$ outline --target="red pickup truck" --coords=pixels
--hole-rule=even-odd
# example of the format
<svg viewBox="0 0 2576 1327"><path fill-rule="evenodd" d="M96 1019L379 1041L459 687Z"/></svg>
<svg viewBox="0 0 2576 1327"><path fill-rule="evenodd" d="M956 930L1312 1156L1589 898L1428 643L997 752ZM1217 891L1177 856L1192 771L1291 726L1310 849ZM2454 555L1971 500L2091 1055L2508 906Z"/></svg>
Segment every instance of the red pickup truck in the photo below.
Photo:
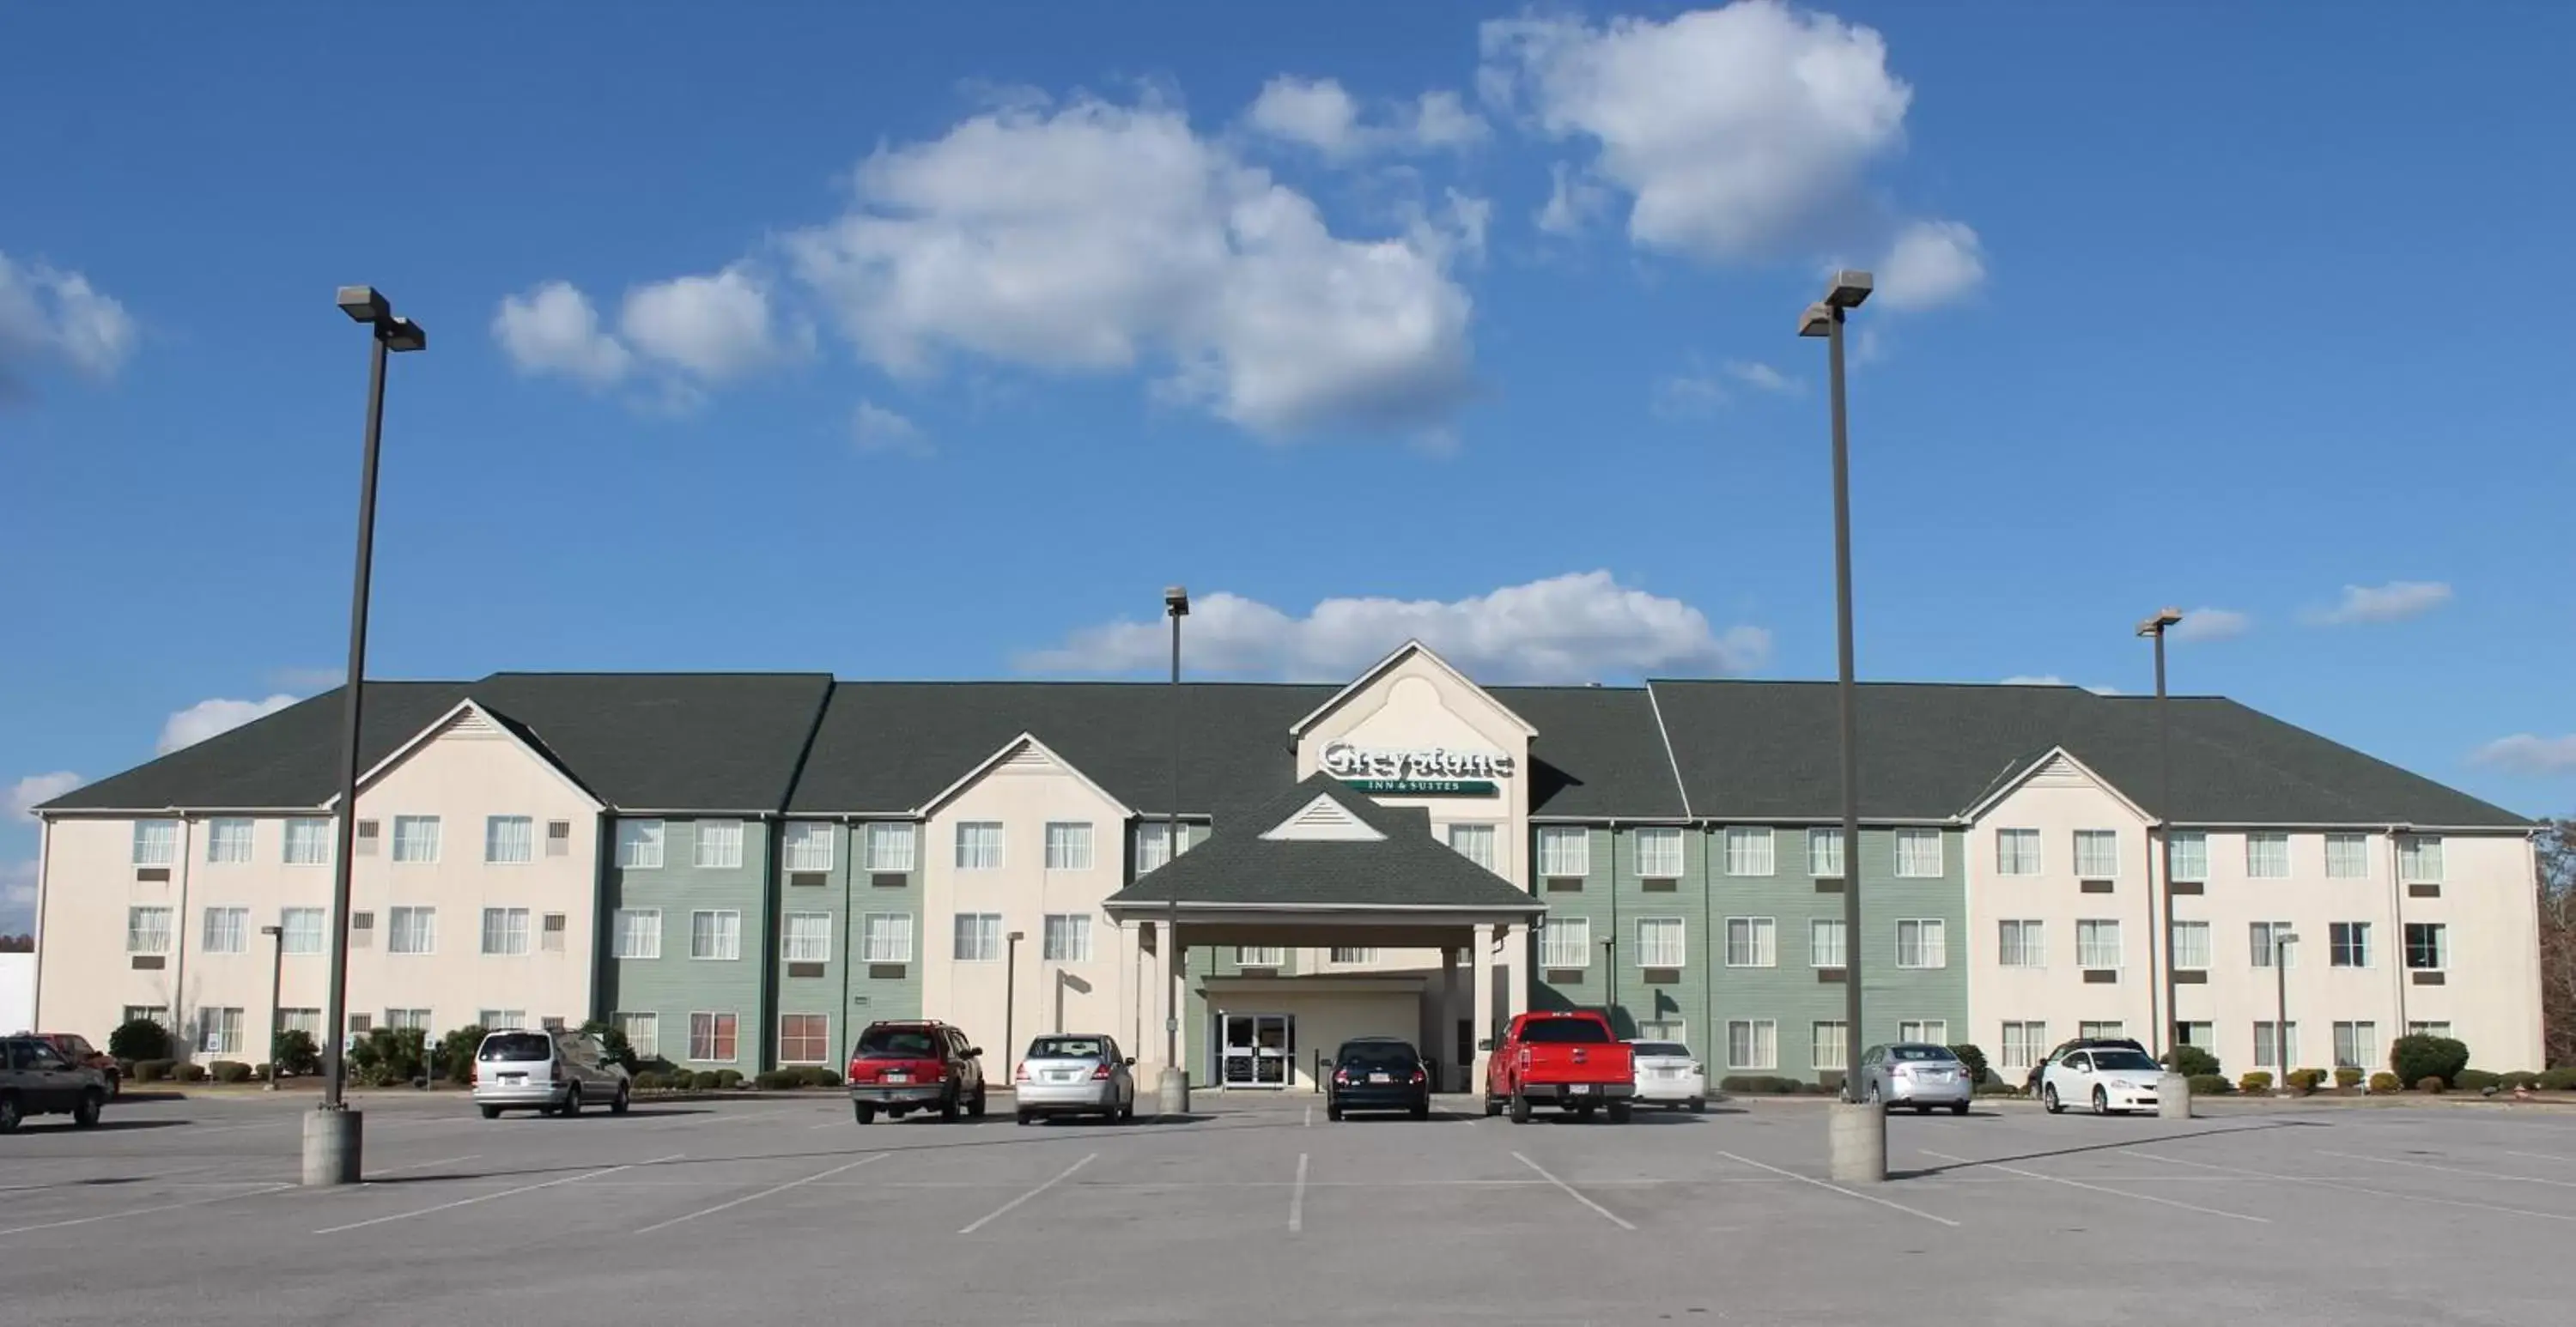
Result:
<svg viewBox="0 0 2576 1327"><path fill-rule="evenodd" d="M1485 1112L1490 1118L1508 1108L1515 1123L1527 1123L1535 1106L1552 1106L1588 1118L1604 1106L1612 1123L1628 1122L1635 1087L1632 1048L1616 1036L1606 1016L1592 1011L1530 1012L1513 1018L1500 1042L1487 1042L1481 1048L1490 1052L1485 1090Z"/></svg>

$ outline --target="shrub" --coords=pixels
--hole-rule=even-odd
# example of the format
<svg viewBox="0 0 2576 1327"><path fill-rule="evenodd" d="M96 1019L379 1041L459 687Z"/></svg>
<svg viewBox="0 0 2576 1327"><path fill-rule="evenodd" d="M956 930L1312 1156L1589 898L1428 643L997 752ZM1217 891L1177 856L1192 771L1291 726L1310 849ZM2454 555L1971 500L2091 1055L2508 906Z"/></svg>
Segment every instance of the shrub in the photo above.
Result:
<svg viewBox="0 0 2576 1327"><path fill-rule="evenodd" d="M2538 1088L2541 1084L2541 1074L2530 1071L2513 1071L2499 1075L2499 1086L2506 1090L2516 1090L2528 1088Z"/></svg>
<svg viewBox="0 0 2576 1327"><path fill-rule="evenodd" d="M444 1081L469 1086L473 1081L476 1056L487 1029L476 1024L455 1029L441 1038L437 1048L437 1063L444 1071Z"/></svg>
<svg viewBox="0 0 2576 1327"><path fill-rule="evenodd" d="M736 1069L721 1069L716 1072L717 1088L723 1090L732 1090L740 1088L744 1081L744 1075Z"/></svg>
<svg viewBox="0 0 2576 1327"><path fill-rule="evenodd" d="M2205 1048L2189 1045L2177 1045L2165 1057L2166 1066L2174 1072L2189 1077L2219 1076L2223 1073L2219 1058Z"/></svg>
<svg viewBox="0 0 2576 1327"><path fill-rule="evenodd" d="M2387 1071L2379 1071L2371 1074L2368 1080L2368 1090L2374 1093L2392 1093L2400 1091L2403 1086L2402 1082L2394 1073Z"/></svg>
<svg viewBox="0 0 2576 1327"><path fill-rule="evenodd" d="M753 1080L757 1088L763 1091L777 1091L798 1089L805 1086L801 1070L789 1068L760 1071Z"/></svg>
<svg viewBox="0 0 2576 1327"><path fill-rule="evenodd" d="M2327 1075L2323 1070L2309 1068L2290 1071L2285 1080L2287 1086L2292 1090L2303 1094L2312 1093L2318 1089L2326 1079Z"/></svg>
<svg viewBox="0 0 2576 1327"><path fill-rule="evenodd" d="M2240 1080L2240 1089L2247 1093L2267 1093L2273 1088L2273 1075L2268 1071L2256 1070L2245 1073Z"/></svg>
<svg viewBox="0 0 2576 1327"><path fill-rule="evenodd" d="M711 1091L717 1089L721 1084L720 1076L714 1071L699 1070L692 1073L690 1087L697 1091Z"/></svg>
<svg viewBox="0 0 2576 1327"><path fill-rule="evenodd" d="M596 1039L600 1044L607 1059L624 1067L632 1074L638 1070L639 1062L628 1037L610 1021L592 1019L581 1025L580 1031Z"/></svg>
<svg viewBox="0 0 2576 1327"><path fill-rule="evenodd" d="M2334 1080L2338 1089L2351 1089L2358 1086L2363 1078L2363 1071L2356 1067L2343 1066L2334 1069Z"/></svg>
<svg viewBox="0 0 2576 1327"><path fill-rule="evenodd" d="M137 1019L121 1024L111 1032L108 1041L108 1052L119 1061L169 1061L174 1056L169 1031L158 1022L150 1019Z"/></svg>
<svg viewBox="0 0 2576 1327"><path fill-rule="evenodd" d="M1743 1095L1783 1095L1798 1094L1808 1087L1801 1080L1772 1075L1731 1076L1721 1080L1720 1090Z"/></svg>
<svg viewBox="0 0 2576 1327"><path fill-rule="evenodd" d="M2400 1037L2391 1045L2389 1067L2405 1082L2416 1083L2427 1077L2440 1077L2447 1084L2452 1083L2469 1062L2470 1054L2464 1043L2452 1038L2417 1034Z"/></svg>
<svg viewBox="0 0 2576 1327"><path fill-rule="evenodd" d="M2188 1076L2189 1087L2193 1096L2223 1096L2233 1090L2233 1086L2223 1074L2209 1073Z"/></svg>
<svg viewBox="0 0 2576 1327"><path fill-rule="evenodd" d="M162 1081L171 1077L175 1062L166 1058L150 1058L135 1061L132 1065L131 1076L135 1081L145 1083Z"/></svg>
<svg viewBox="0 0 2576 1327"><path fill-rule="evenodd" d="M1998 1081L1992 1081L1975 1085L1972 1091L1974 1096L1987 1097L2020 1096L2020 1089L2015 1085Z"/></svg>
<svg viewBox="0 0 2576 1327"><path fill-rule="evenodd" d="M2500 1076L2492 1072L2472 1069L2463 1069L2453 1076L2452 1085L2459 1090L2483 1092L2500 1086Z"/></svg>
<svg viewBox="0 0 2576 1327"><path fill-rule="evenodd" d="M801 1078L806 1086L821 1088L835 1088L842 1085L841 1075L832 1068L821 1066L810 1066L800 1070Z"/></svg>
<svg viewBox="0 0 2576 1327"><path fill-rule="evenodd" d="M252 1066L251 1076L254 1081L266 1082L272 1077L272 1065L264 1062Z"/></svg>
<svg viewBox="0 0 2576 1327"><path fill-rule="evenodd" d="M246 1082L251 1078L251 1069L247 1063L233 1060L215 1060L207 1068L210 1076L216 1083L235 1084Z"/></svg>
<svg viewBox="0 0 2576 1327"><path fill-rule="evenodd" d="M1992 1080L1988 1060L1981 1048L1973 1044L1963 1043L1949 1047L1953 1054L1957 1056L1968 1069L1972 1085L1984 1084Z"/></svg>
<svg viewBox="0 0 2576 1327"><path fill-rule="evenodd" d="M205 1065L189 1062L174 1065L174 1075L178 1081L186 1083L196 1083L205 1081L208 1076L208 1070Z"/></svg>
<svg viewBox="0 0 2576 1327"><path fill-rule="evenodd" d="M276 1033L272 1040L271 1061L286 1075L317 1075L321 1067L320 1049L311 1035L298 1029L285 1029Z"/></svg>
<svg viewBox="0 0 2576 1327"><path fill-rule="evenodd" d="M2540 1076L2540 1085L2546 1089L2562 1091L2576 1090L2576 1067L2560 1067L2545 1071Z"/></svg>
<svg viewBox="0 0 2576 1327"><path fill-rule="evenodd" d="M376 1027L349 1049L347 1059L353 1074L363 1085L378 1086L407 1082L421 1075L426 1046L425 1033L418 1029L400 1029Z"/></svg>
<svg viewBox="0 0 2576 1327"><path fill-rule="evenodd" d="M2445 1080L2437 1075L2428 1075L2416 1081L2415 1090L2430 1094L2439 1094L2445 1092L2448 1086Z"/></svg>

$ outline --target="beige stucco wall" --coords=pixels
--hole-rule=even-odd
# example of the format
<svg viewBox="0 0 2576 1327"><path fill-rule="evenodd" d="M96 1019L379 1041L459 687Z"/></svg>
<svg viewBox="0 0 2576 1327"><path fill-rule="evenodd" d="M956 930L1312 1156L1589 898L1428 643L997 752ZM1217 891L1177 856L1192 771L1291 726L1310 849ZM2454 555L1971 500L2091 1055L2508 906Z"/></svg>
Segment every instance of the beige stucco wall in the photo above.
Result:
<svg viewBox="0 0 2576 1327"><path fill-rule="evenodd" d="M2128 1036L2152 1042L2154 985L2151 964L2162 960L2161 938L2151 954L2150 885L2146 859L2146 822L2110 791L2075 769L2039 775L1987 810L1965 839L1971 1036L2000 1066L2003 1021L2045 1021L2051 1042L2072 1038L2085 1021L2121 1021ZM2077 922L2087 919L2118 919L2122 962L2116 984L2087 984L2077 963ZM2119 834L2118 874L2111 894L2082 894L2074 867L2074 831L2112 829ZM2035 969L2001 967L1998 960L1999 921L2010 918L2043 921L2047 966ZM2039 830L2043 872L2036 876L2001 876L1997 871L1997 830L2005 828Z"/></svg>

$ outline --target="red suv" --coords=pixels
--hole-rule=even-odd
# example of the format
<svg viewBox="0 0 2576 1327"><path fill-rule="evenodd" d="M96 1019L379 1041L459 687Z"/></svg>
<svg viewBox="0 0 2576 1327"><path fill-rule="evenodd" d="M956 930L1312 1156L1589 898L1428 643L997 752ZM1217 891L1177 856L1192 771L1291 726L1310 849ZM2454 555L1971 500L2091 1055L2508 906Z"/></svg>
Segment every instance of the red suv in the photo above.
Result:
<svg viewBox="0 0 2576 1327"><path fill-rule="evenodd" d="M979 1050L958 1028L934 1021L875 1022L861 1032L847 1065L846 1083L858 1124L869 1124L879 1110L898 1120L910 1111L937 1108L943 1121L956 1121L961 1113L980 1118L986 1111L986 1091Z"/></svg>
<svg viewBox="0 0 2576 1327"><path fill-rule="evenodd" d="M79 1034L61 1033L33 1033L33 1037L47 1043L72 1064L98 1071L104 1077L108 1097L112 1099L120 1095L122 1070L115 1058L99 1050Z"/></svg>

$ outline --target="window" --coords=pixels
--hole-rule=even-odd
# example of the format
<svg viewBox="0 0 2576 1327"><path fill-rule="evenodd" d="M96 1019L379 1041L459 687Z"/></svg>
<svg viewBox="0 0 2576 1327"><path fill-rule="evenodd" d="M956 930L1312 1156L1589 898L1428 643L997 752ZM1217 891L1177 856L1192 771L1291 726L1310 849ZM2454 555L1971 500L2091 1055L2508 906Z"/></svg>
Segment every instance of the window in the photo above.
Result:
<svg viewBox="0 0 2576 1327"><path fill-rule="evenodd" d="M279 1011L279 1030L300 1032L311 1037L319 1037L322 1024L322 1010L318 1008L302 1007L287 1007Z"/></svg>
<svg viewBox="0 0 2576 1327"><path fill-rule="evenodd" d="M612 952L614 958L645 960L660 958L662 934L662 915L660 909L617 909L613 915Z"/></svg>
<svg viewBox="0 0 2576 1327"><path fill-rule="evenodd" d="M2021 1021L2004 1021L2001 1026L2001 1068L2028 1068L2038 1063L2051 1049L2045 1022Z"/></svg>
<svg viewBox="0 0 2576 1327"><path fill-rule="evenodd" d="M1581 877L1589 874L1589 831L1581 827L1563 826L1543 826L1538 831L1540 875L1550 877Z"/></svg>
<svg viewBox="0 0 2576 1327"><path fill-rule="evenodd" d="M1768 1070L1776 1068L1776 1022L1772 1020L1732 1020L1727 1023L1729 1064L1732 1068Z"/></svg>
<svg viewBox="0 0 2576 1327"><path fill-rule="evenodd" d="M1687 1021L1675 1019L1661 1020L1642 1020L1637 1024L1638 1040L1668 1041L1679 1045L1685 1045L1687 1041Z"/></svg>
<svg viewBox="0 0 2576 1327"><path fill-rule="evenodd" d="M284 840L284 864L292 866L321 866L330 864L333 845L331 839L332 820L317 818L297 818L286 821Z"/></svg>
<svg viewBox="0 0 2576 1327"><path fill-rule="evenodd" d="M244 907L210 907L204 910L202 944L203 951L209 954L239 954L247 951L248 909Z"/></svg>
<svg viewBox="0 0 2576 1327"><path fill-rule="evenodd" d="M246 818L219 818L208 821L207 862L211 864L246 864L252 860L254 822Z"/></svg>
<svg viewBox="0 0 2576 1327"><path fill-rule="evenodd" d="M657 820L628 820L619 822L618 829L616 865L623 869L660 869L664 863L664 822Z"/></svg>
<svg viewBox="0 0 2576 1327"><path fill-rule="evenodd" d="M1904 919L1897 922L1896 964L1900 969L1930 969L1946 967L1946 922L1940 919Z"/></svg>
<svg viewBox="0 0 2576 1327"><path fill-rule="evenodd" d="M1140 876L1170 861L1173 825L1168 820L1138 824L1136 833L1137 845L1137 869ZM1185 853L1191 846L1186 826L1180 827L1179 847Z"/></svg>
<svg viewBox="0 0 2576 1327"><path fill-rule="evenodd" d="M2279 1071L2294 1067L2298 1056L2298 1025L2294 1020L2287 1024L2286 1047L2290 1063L2285 1064L2275 1040L2275 1035L2279 1025L2269 1021L2256 1021L2254 1025L2254 1060L2258 1067Z"/></svg>
<svg viewBox="0 0 2576 1327"><path fill-rule="evenodd" d="M2080 1038L2093 1039L2125 1039L2125 1022L2118 1020L2078 1022L2078 1034Z"/></svg>
<svg viewBox="0 0 2576 1327"><path fill-rule="evenodd" d="M528 952L530 911L524 908L484 908L481 917L481 953L485 955L524 955Z"/></svg>
<svg viewBox="0 0 2576 1327"><path fill-rule="evenodd" d="M2208 861L2206 834L2200 831L2173 831L2170 836L2171 875L2174 880L2183 881L2206 882Z"/></svg>
<svg viewBox="0 0 2576 1327"><path fill-rule="evenodd" d="M177 863L178 822L171 820L141 820L133 824L132 864L138 866L171 866Z"/></svg>
<svg viewBox="0 0 2576 1327"><path fill-rule="evenodd" d="M2370 947L2370 924L2366 922L2336 922L2329 925L2330 947L2330 966L2340 968L2367 968L2372 966Z"/></svg>
<svg viewBox="0 0 2576 1327"><path fill-rule="evenodd" d="M423 955L434 953L436 945L436 909L429 907L394 907L389 910L387 953Z"/></svg>
<svg viewBox="0 0 2576 1327"><path fill-rule="evenodd" d="M485 862L496 864L514 864L531 862L534 857L534 824L529 816L487 816L485 846Z"/></svg>
<svg viewBox="0 0 2576 1327"><path fill-rule="evenodd" d="M1455 824L1447 827L1447 842L1451 848L1475 863L1489 870L1495 869L1496 859L1495 849L1496 831L1494 826L1483 824Z"/></svg>
<svg viewBox="0 0 2576 1327"><path fill-rule="evenodd" d="M1087 962L1092 960L1091 917L1088 913L1050 914L1042 918L1042 960L1058 962Z"/></svg>
<svg viewBox="0 0 2576 1327"><path fill-rule="evenodd" d="M2412 834L2399 837L2399 867L2402 880L2409 883L2438 883L2444 879L2443 841L2439 836Z"/></svg>
<svg viewBox="0 0 2576 1327"><path fill-rule="evenodd" d="M289 955L314 955L324 953L326 911L322 908L294 907L282 909L280 916L282 952Z"/></svg>
<svg viewBox="0 0 2576 1327"><path fill-rule="evenodd" d="M1588 969L1591 940L1589 919L1582 917L1549 917L1545 922L1541 937L1542 945L1541 966L1552 969Z"/></svg>
<svg viewBox="0 0 2576 1327"><path fill-rule="evenodd" d="M1772 918L1729 917L1725 919L1725 965L1732 967L1771 967L1776 965L1775 939L1776 929ZM1678 959L1668 964L1646 964L1642 955L1645 923L1641 922L1641 966L1679 966ZM1673 922L1677 932L1680 923Z"/></svg>
<svg viewBox="0 0 2576 1327"><path fill-rule="evenodd" d="M736 1059L737 1041L737 1015L730 1013L694 1012L689 1015L690 1022L687 1058L698 1062L731 1063Z"/></svg>
<svg viewBox="0 0 2576 1327"><path fill-rule="evenodd" d="M237 1007L204 1007L197 1010L196 1048L199 1053L211 1055L232 1055L244 1053L242 1024L244 1011Z"/></svg>
<svg viewBox="0 0 2576 1327"><path fill-rule="evenodd" d="M1811 827L1807 834L1809 868L1810 876L1839 879L1844 877L1844 841L1842 828L1838 827Z"/></svg>
<svg viewBox="0 0 2576 1327"><path fill-rule="evenodd" d="M1948 1028L1946 1020L1906 1020L1900 1022L1898 1041L1944 1045L1948 1045Z"/></svg>
<svg viewBox="0 0 2576 1327"><path fill-rule="evenodd" d="M827 963L831 959L832 913L806 911L786 913L785 919L782 955L784 961L795 963Z"/></svg>
<svg viewBox="0 0 2576 1327"><path fill-rule="evenodd" d="M1944 872L1944 854L1941 831L1933 828L1899 828L1896 832L1896 876L1908 878L1938 878Z"/></svg>
<svg viewBox="0 0 2576 1327"><path fill-rule="evenodd" d="M2416 1035L2448 1038L2451 1034L2451 1023L2446 1020L2441 1021L2431 1021L2411 1022L2407 1024L2407 1035Z"/></svg>
<svg viewBox="0 0 2576 1327"><path fill-rule="evenodd" d="M526 1011L513 1009L485 1009L478 1011L475 1023L486 1030L516 1028L526 1026Z"/></svg>
<svg viewBox="0 0 2576 1327"><path fill-rule="evenodd" d="M954 866L960 870L994 870L1001 868L1003 843L1002 826L997 822L958 822L955 831Z"/></svg>
<svg viewBox="0 0 2576 1327"><path fill-rule="evenodd" d="M914 826L907 823L880 823L869 823L864 828L865 869L871 872L908 873L915 869L916 851Z"/></svg>
<svg viewBox="0 0 2576 1327"><path fill-rule="evenodd" d="M744 825L740 820L701 820L694 824L694 865L702 869L739 869L743 864Z"/></svg>
<svg viewBox="0 0 2576 1327"><path fill-rule="evenodd" d="M2372 1068L2379 1063L2375 1022L2338 1022L2332 1024L2333 1038L2334 1068Z"/></svg>
<svg viewBox="0 0 2576 1327"><path fill-rule="evenodd" d="M428 864L439 861L441 844L441 822L437 816L396 816L394 820L393 860L398 863Z"/></svg>
<svg viewBox="0 0 2576 1327"><path fill-rule="evenodd" d="M733 910L700 910L691 914L691 958L699 960L738 960L740 956L741 914Z"/></svg>
<svg viewBox="0 0 2576 1327"><path fill-rule="evenodd" d="M2205 970L2211 966L2211 926L2205 921L2177 921L2172 924L2171 965L2178 970Z"/></svg>
<svg viewBox="0 0 2576 1327"><path fill-rule="evenodd" d="M658 1055L658 1013L614 1012L611 1021L612 1025L624 1035L633 1053L639 1058L652 1058Z"/></svg>
<svg viewBox="0 0 2576 1327"><path fill-rule="evenodd" d="M1768 827L1731 826L1724 830L1725 874L1732 876L1770 876L1774 874L1773 831Z"/></svg>
<svg viewBox="0 0 2576 1327"><path fill-rule="evenodd" d="M1847 966L1846 934L1843 919L1811 919L1810 951L1812 968L1843 968Z"/></svg>
<svg viewBox="0 0 2576 1327"><path fill-rule="evenodd" d="M2405 927L2406 965L2410 970L2441 970L2448 968L2447 926L2440 923L2407 923Z"/></svg>
<svg viewBox="0 0 2576 1327"><path fill-rule="evenodd" d="M559 911L541 914L540 947L544 952L560 953L564 951L568 915Z"/></svg>
<svg viewBox="0 0 2576 1327"><path fill-rule="evenodd" d="M1685 919L1674 917L1647 917L1639 919L1637 933L1637 963L1642 968L1680 969L1686 962ZM1771 919L1760 919L1759 954L1763 966L1770 966L1773 960Z"/></svg>
<svg viewBox="0 0 2576 1327"><path fill-rule="evenodd" d="M2042 873L2042 842L2040 830L2020 828L1999 828L1997 832L1997 874L2003 876L2034 876Z"/></svg>
<svg viewBox="0 0 2576 1327"><path fill-rule="evenodd" d="M2330 833L2325 836L2326 874L2330 879L2365 879L2369 875L2366 835L2349 833Z"/></svg>
<svg viewBox="0 0 2576 1327"><path fill-rule="evenodd" d="M1998 962L2000 966L2011 967L2040 968L2046 966L2045 924L2039 920L2006 919L1999 922Z"/></svg>
<svg viewBox="0 0 2576 1327"><path fill-rule="evenodd" d="M2260 879L2281 879L2290 876L2289 853L2289 837L2286 833L2270 832L2248 833L2246 840L2246 872L2249 877Z"/></svg>
<svg viewBox="0 0 2576 1327"><path fill-rule="evenodd" d="M351 949L372 948L376 915L371 911L355 911L350 914L348 922L348 944Z"/></svg>
<svg viewBox="0 0 2576 1327"><path fill-rule="evenodd" d="M2123 964L2119 922L2115 919L2085 919L2077 921L2078 967L2094 969L2116 968Z"/></svg>
<svg viewBox="0 0 2576 1327"><path fill-rule="evenodd" d="M954 916L952 959L958 962L996 962L1002 959L1001 915L989 913L959 913Z"/></svg>
<svg viewBox="0 0 2576 1327"><path fill-rule="evenodd" d="M862 916L862 940L865 962L882 964L904 964L912 961L914 943L912 914L906 913L875 913Z"/></svg>
<svg viewBox="0 0 2576 1327"><path fill-rule="evenodd" d="M1277 968L1285 965L1285 949L1277 946L1239 946L1236 950L1236 960L1239 966L1250 968Z"/></svg>
<svg viewBox="0 0 2576 1327"><path fill-rule="evenodd" d="M811 821L795 821L787 823L783 832L783 855L785 869L790 872L827 872L833 869L835 861L833 827L827 823Z"/></svg>
<svg viewBox="0 0 2576 1327"><path fill-rule="evenodd" d="M783 1064L824 1064L831 1056L828 1015L816 1014L782 1014L780 1018L778 1059Z"/></svg>
<svg viewBox="0 0 2576 1327"><path fill-rule="evenodd" d="M1847 1025L1840 1021L1819 1021L1811 1024L1811 1064L1818 1072L1848 1068Z"/></svg>
<svg viewBox="0 0 2576 1327"><path fill-rule="evenodd" d="M1333 947L1330 952L1330 962L1339 965L1359 965L1372 964L1378 961L1380 951L1373 947Z"/></svg>
<svg viewBox="0 0 2576 1327"><path fill-rule="evenodd" d="M1056 822L1045 825L1044 850L1044 868L1051 871L1090 870L1093 864L1092 825L1086 822ZM991 864L999 866L998 825Z"/></svg>
<svg viewBox="0 0 2576 1327"><path fill-rule="evenodd" d="M2119 875L2119 853L2118 834L2116 830L2079 830L2073 835L2076 873L2080 879L2092 880L2113 879Z"/></svg>
<svg viewBox="0 0 2576 1327"><path fill-rule="evenodd" d="M2291 923L2286 922L2257 922L2249 924L2249 946L2251 966L2258 969L2272 968L2276 951L2282 955L2282 964L2286 967L2295 966L2295 943L2285 947L2278 942L2292 935Z"/></svg>
<svg viewBox="0 0 2576 1327"><path fill-rule="evenodd" d="M393 1029L410 1029L428 1032L432 1025L432 1010L425 1008L390 1008L386 1010L384 1026Z"/></svg>
<svg viewBox="0 0 2576 1327"><path fill-rule="evenodd" d="M374 1024L372 1014L352 1012L347 1017L349 1034L362 1035L372 1030Z"/></svg>
<svg viewBox="0 0 2576 1327"><path fill-rule="evenodd" d="M2214 1024L2203 1021L2199 1022L2179 1021L2174 1024L2175 1038L2178 1043L2216 1051Z"/></svg>

